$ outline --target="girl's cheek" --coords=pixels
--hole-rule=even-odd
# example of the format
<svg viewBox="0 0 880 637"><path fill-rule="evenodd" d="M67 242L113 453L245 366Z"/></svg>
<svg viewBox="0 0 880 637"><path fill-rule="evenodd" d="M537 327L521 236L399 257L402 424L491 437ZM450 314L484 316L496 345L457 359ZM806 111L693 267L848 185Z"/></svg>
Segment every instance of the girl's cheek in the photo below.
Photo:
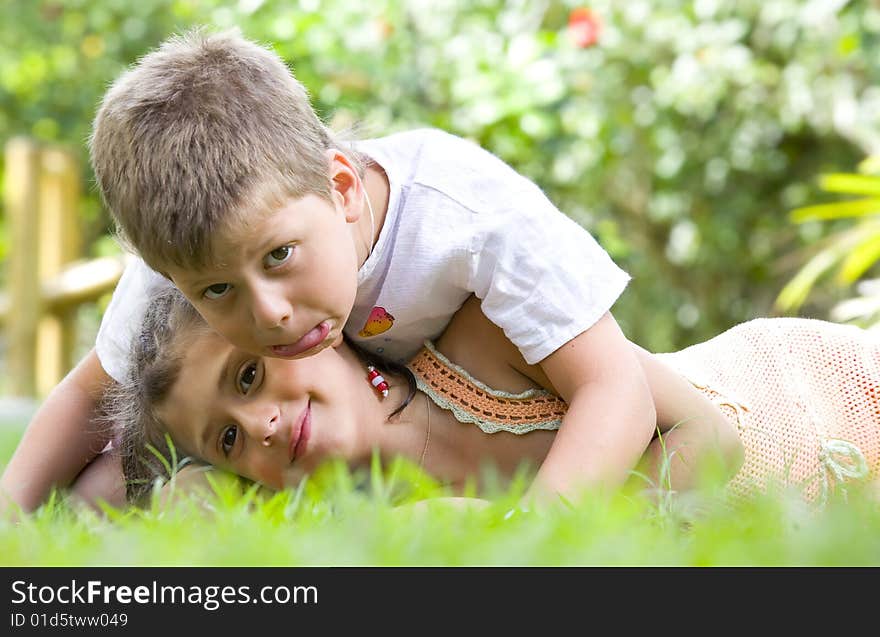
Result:
<svg viewBox="0 0 880 637"><path fill-rule="evenodd" d="M249 480L257 482L264 482L267 476L265 469L258 460L250 457L240 457L237 462L233 465L232 470L236 473Z"/></svg>
<svg viewBox="0 0 880 637"><path fill-rule="evenodd" d="M254 473L256 480L270 487L277 489L283 488L284 476L284 469L274 464L263 461L255 468Z"/></svg>

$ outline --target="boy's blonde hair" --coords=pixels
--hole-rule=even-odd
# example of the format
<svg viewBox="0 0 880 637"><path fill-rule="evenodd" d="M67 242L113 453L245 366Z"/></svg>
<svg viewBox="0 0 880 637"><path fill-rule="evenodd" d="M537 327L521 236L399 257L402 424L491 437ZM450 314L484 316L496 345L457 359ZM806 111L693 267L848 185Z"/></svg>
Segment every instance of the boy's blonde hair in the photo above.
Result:
<svg viewBox="0 0 880 637"><path fill-rule="evenodd" d="M297 198L309 193L329 198L330 189L328 149L340 147L310 105L308 93L276 54L232 31L211 34L200 28L170 38L117 79L105 95L96 116L89 144L94 172L102 196L117 225L120 235L157 271L170 264L186 268L199 268L212 262L212 238L217 231L255 211L272 209L290 197ZM351 151L349 157L361 172L360 159Z"/></svg>

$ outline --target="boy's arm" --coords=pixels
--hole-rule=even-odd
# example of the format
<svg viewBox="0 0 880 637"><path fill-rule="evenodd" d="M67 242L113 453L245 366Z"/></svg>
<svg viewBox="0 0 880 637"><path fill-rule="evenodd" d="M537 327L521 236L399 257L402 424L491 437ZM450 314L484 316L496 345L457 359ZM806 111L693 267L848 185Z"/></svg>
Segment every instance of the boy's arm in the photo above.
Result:
<svg viewBox="0 0 880 637"><path fill-rule="evenodd" d="M68 375L52 390L28 425L18 446L0 478L0 511L5 511L10 505L10 499L27 512L41 505L53 486L65 487L69 485L86 464L96 456L111 438L110 432L94 423L94 416L104 391L111 379L101 365L93 348Z"/></svg>
<svg viewBox="0 0 880 637"><path fill-rule="evenodd" d="M651 441L656 423L655 409L647 380L635 352L610 313L606 312L594 325L542 360L540 366L559 394L568 404L568 410L551 447L526 498L551 499L557 494L564 496L576 495L578 490L586 487L615 488L623 484Z"/></svg>
<svg viewBox="0 0 880 637"><path fill-rule="evenodd" d="M651 353L634 344L633 348L649 383L657 415L657 424L662 434L651 442L640 463L640 471L650 479L655 487L681 491L697 486L702 471L707 468L721 467L725 478L731 478L741 466L743 459L743 445L736 428L720 409L683 377Z"/></svg>

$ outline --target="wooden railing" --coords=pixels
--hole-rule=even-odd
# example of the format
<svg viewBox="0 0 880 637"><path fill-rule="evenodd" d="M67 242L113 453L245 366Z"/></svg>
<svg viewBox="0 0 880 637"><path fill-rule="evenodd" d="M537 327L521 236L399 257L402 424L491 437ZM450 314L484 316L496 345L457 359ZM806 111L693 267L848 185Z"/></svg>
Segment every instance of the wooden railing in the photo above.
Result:
<svg viewBox="0 0 880 637"><path fill-rule="evenodd" d="M5 146L6 173L4 205L8 221L9 241L6 291L0 292L0 316L8 343L7 367L9 391L15 396L44 397L75 364L76 314L81 304L95 301L114 288L124 268L124 257L108 257L90 260L82 260L82 234L77 210L81 191L80 170L75 156L64 148L39 144L27 138L13 138Z"/></svg>

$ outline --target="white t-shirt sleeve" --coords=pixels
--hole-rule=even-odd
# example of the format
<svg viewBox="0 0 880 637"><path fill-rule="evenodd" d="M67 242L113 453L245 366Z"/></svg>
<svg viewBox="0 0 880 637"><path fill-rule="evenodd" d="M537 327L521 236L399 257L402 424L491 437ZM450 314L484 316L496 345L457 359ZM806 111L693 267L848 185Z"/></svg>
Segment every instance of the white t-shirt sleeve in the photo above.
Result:
<svg viewBox="0 0 880 637"><path fill-rule="evenodd" d="M172 285L167 279L150 268L139 257L129 261L114 291L109 304L103 316L96 340L95 349L102 367L113 378L119 382L123 382L127 374L128 360L132 340L142 324L147 305L152 295L162 287Z"/></svg>
<svg viewBox="0 0 880 637"><path fill-rule="evenodd" d="M471 288L481 300L484 314L503 329L508 338L517 346L529 364L535 364L590 327L609 310L625 288L630 278L611 258L590 233L557 209L533 183L523 180L517 187L508 191L510 204L505 214L495 215L475 233L471 251Z"/></svg>

